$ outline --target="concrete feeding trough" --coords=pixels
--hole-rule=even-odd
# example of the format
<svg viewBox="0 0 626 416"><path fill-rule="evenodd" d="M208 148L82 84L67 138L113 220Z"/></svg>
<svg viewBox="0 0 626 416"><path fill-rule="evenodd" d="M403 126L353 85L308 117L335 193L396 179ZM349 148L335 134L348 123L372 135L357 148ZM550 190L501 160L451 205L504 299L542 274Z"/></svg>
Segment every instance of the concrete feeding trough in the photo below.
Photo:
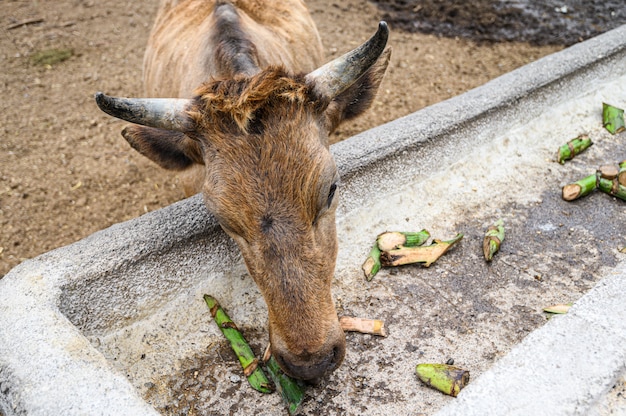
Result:
<svg viewBox="0 0 626 416"><path fill-rule="evenodd" d="M340 314L384 319L390 335L383 339L349 333L345 364L319 385L308 389L301 414L433 414L584 414L614 405L608 392L626 370L626 264L619 248L626 246L624 202L599 193L572 203L561 201L561 186L594 172L598 166L626 159L625 134L612 136L601 127L602 101L626 108L626 25L500 77L472 91L361 134L331 147L342 175L338 228L340 249L333 292ZM205 292L217 297L260 355L267 342L266 304L246 271L235 245L224 235L197 196L88 236L83 240L22 263L0 280L0 414L17 415L281 414L286 411L278 395L264 395L251 391L201 299ZM382 270L371 282L365 282L360 267L376 235L385 230L419 230L425 228L442 240L464 232L464 240L429 269L413 266ZM450 357L472 373L469 385L456 400L424 387L415 377L414 366L421 362L444 362ZM504 218L508 237L491 265L484 263L480 246L484 229L497 218ZM565 166L553 162L557 147L582 133L589 134L596 144ZM541 307L574 301L570 314L547 321Z"/></svg>

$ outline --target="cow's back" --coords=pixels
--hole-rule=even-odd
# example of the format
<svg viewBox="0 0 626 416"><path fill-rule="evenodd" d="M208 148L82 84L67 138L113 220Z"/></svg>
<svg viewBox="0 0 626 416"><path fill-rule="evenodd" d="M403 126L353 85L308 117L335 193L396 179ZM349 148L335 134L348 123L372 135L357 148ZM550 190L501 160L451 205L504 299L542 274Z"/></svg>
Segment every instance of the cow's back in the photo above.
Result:
<svg viewBox="0 0 626 416"><path fill-rule="evenodd" d="M216 1L206 0L185 0L179 1L165 0L161 4L147 47L144 59L144 86L146 95L150 97L190 97L196 87L212 78L226 77L231 74L221 74L215 58L215 47L213 39L215 20L214 12ZM269 65L282 65L292 72L310 72L322 64L323 55L321 41L315 25L302 1L298 0L234 0L230 2L237 8L242 29L255 47L259 66L263 68Z"/></svg>

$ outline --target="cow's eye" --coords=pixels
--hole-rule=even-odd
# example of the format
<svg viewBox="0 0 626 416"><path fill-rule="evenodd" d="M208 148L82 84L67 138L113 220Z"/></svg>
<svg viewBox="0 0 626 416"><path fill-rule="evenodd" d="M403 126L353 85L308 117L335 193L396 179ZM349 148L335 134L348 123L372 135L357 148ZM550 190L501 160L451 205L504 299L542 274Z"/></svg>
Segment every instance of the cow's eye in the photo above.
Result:
<svg viewBox="0 0 626 416"><path fill-rule="evenodd" d="M333 183L330 187L328 195L327 204L327 208L330 208L334 198L336 189L337 189L337 184L335 183Z"/></svg>

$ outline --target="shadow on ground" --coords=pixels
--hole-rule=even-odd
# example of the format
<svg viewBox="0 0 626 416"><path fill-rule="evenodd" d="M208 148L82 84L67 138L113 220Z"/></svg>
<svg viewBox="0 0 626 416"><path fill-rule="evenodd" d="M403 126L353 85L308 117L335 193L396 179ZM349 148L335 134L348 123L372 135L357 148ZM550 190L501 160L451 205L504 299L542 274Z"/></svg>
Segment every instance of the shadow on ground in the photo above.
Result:
<svg viewBox="0 0 626 416"><path fill-rule="evenodd" d="M396 0L386 1L374 0L378 7L385 12L383 17L395 29L441 35L448 37L460 37L483 41L524 41L536 45L561 45L568 46L595 36L626 23L626 8L621 0L611 0L600 2L580 0L530 0L508 1L479 0L472 2L457 0L444 1L436 0Z"/></svg>

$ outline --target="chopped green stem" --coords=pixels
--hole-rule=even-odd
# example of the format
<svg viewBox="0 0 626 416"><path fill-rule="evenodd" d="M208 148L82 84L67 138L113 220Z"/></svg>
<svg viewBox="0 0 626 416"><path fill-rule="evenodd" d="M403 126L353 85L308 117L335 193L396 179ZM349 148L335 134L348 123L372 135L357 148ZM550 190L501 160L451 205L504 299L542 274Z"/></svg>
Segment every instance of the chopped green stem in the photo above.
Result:
<svg viewBox="0 0 626 416"><path fill-rule="evenodd" d="M423 229L418 232L401 232L406 237L406 241L404 246L409 247L421 246L430 238L430 234L427 230Z"/></svg>
<svg viewBox="0 0 626 416"><path fill-rule="evenodd" d="M381 267L380 257L381 253L376 243L372 248L368 257L362 266L367 281L371 281L373 277L377 274Z"/></svg>
<svg viewBox="0 0 626 416"><path fill-rule="evenodd" d="M297 410L304 398L304 388L298 381L294 380L285 374L280 368L273 356L270 356L266 363L267 370L281 396L288 407L289 414L293 415Z"/></svg>
<svg viewBox="0 0 626 416"><path fill-rule="evenodd" d="M494 255L500 248L500 246L505 236L504 224L502 219L500 219L497 221L487 229L483 242L483 252L486 260L491 261Z"/></svg>
<svg viewBox="0 0 626 416"><path fill-rule="evenodd" d="M215 298L205 294L204 299L218 327L230 343L242 366L244 373L252 387L256 390L263 393L272 393L271 384L258 364L258 360L255 356L249 345L235 324L229 317L221 307Z"/></svg>
<svg viewBox="0 0 626 416"><path fill-rule="evenodd" d="M598 176L598 188L602 191L623 200L626 200L626 186L621 185L618 180L618 178L614 178L613 180L606 179Z"/></svg>
<svg viewBox="0 0 626 416"><path fill-rule="evenodd" d="M562 198L567 201L572 201L579 198L587 195L597 188L597 175L593 174L586 177L574 183L570 184L564 186L562 190Z"/></svg>
<svg viewBox="0 0 626 416"><path fill-rule="evenodd" d="M581 135L576 138L571 140L567 143L561 146L560 147L557 154L557 162L564 164L566 160L570 160L585 150L593 144L590 138L586 135Z"/></svg>
<svg viewBox="0 0 626 416"><path fill-rule="evenodd" d="M463 389L469 381L470 376L469 371L447 364L418 364L416 367L416 372L420 380L427 385L453 397L457 396L461 389Z"/></svg>
<svg viewBox="0 0 626 416"><path fill-rule="evenodd" d="M624 110L610 105L603 102L603 126L612 134L620 133L626 129L624 119Z"/></svg>
<svg viewBox="0 0 626 416"><path fill-rule="evenodd" d="M410 247L401 247L397 249L381 252L381 264L384 266L396 266L417 263L424 263L425 268L429 266L444 254L455 244L462 239L463 234L458 234L454 239L446 241L434 240L433 244L428 246Z"/></svg>
<svg viewBox="0 0 626 416"><path fill-rule="evenodd" d="M431 234L426 230L424 229L418 232L384 232L377 237L377 242L378 248L382 251L387 251L403 247L410 247L421 246L427 241Z"/></svg>

